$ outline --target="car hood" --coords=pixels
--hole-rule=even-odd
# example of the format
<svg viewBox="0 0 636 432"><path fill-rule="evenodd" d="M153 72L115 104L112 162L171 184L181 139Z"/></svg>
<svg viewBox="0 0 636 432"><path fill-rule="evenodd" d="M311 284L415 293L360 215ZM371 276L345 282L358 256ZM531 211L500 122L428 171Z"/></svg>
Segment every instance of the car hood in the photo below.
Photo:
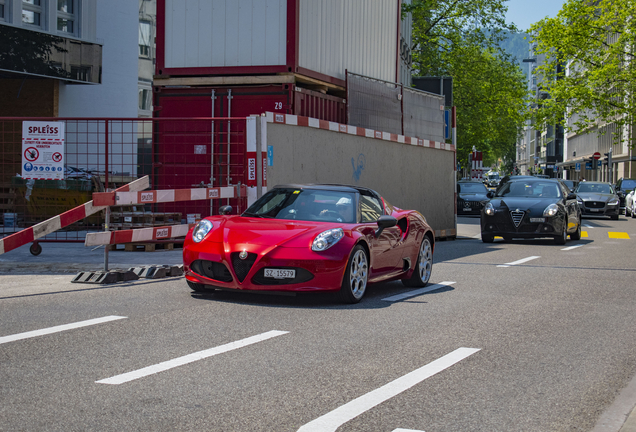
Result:
<svg viewBox="0 0 636 432"><path fill-rule="evenodd" d="M307 241L311 241L315 235L328 229L340 226L334 223L325 223L321 224L300 221L232 216L208 218L215 226L205 240L209 241L228 244L235 246L244 245L302 247L307 247Z"/></svg>
<svg viewBox="0 0 636 432"><path fill-rule="evenodd" d="M613 198L617 198L618 197L613 194L609 194L591 193L577 193L577 194L580 198L584 200L599 201L608 201Z"/></svg>
<svg viewBox="0 0 636 432"><path fill-rule="evenodd" d="M538 212L542 213L548 205L555 203L559 200L552 198L535 198L513 197L502 197L500 198L495 198L490 201L496 209L497 208L507 207L512 211L518 209L522 211L530 210L533 213Z"/></svg>

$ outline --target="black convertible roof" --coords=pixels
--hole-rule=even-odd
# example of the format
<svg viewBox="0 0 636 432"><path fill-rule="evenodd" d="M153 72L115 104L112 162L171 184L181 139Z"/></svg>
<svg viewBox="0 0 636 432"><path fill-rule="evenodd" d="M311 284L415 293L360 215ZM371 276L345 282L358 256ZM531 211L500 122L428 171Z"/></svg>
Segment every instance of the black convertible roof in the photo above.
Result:
<svg viewBox="0 0 636 432"><path fill-rule="evenodd" d="M352 185L334 184L283 184L274 186L274 189L282 188L289 189L300 189L323 190L329 190L336 191L349 192L353 193L358 192L364 195L380 195L373 190L368 188L357 186Z"/></svg>

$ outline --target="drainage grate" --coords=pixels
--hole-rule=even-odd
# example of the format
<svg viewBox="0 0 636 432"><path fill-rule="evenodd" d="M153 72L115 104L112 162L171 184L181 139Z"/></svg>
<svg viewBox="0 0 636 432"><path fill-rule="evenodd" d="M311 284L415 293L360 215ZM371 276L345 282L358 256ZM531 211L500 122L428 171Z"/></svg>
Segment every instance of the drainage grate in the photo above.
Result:
<svg viewBox="0 0 636 432"><path fill-rule="evenodd" d="M521 223L523 218L525 214L525 212L521 211L511 211L510 213L514 224L517 229Z"/></svg>

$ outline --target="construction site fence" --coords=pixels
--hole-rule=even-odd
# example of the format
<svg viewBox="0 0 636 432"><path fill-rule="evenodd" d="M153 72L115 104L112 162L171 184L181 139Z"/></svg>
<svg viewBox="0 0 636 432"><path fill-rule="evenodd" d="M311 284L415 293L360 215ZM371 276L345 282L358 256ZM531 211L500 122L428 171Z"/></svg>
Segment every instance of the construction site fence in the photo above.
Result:
<svg viewBox="0 0 636 432"><path fill-rule="evenodd" d="M92 200L92 193L110 191L148 175L151 190L172 189L213 188L247 184L247 159L246 152L247 118L4 118L0 118L0 236L4 237L63 213ZM120 230L184 224L218 213L220 206L231 205L235 214L244 211L247 206L247 197L241 196L237 198L183 202L166 202L111 206L108 224L109 230ZM24 121L64 122L64 175L62 180L26 179L22 177L24 158L22 145ZM101 211L42 238L39 242L84 242L87 232L104 231L106 212Z"/></svg>

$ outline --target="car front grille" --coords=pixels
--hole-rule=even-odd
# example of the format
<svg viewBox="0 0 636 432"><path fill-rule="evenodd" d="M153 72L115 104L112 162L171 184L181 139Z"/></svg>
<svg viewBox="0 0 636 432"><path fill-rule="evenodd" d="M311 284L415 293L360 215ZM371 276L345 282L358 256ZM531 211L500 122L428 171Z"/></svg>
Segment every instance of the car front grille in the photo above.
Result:
<svg viewBox="0 0 636 432"><path fill-rule="evenodd" d="M518 228L522 221L525 214L525 212L521 211L511 211L510 214L514 224L516 228Z"/></svg>
<svg viewBox="0 0 636 432"><path fill-rule="evenodd" d="M212 279L224 282L231 282L232 278L231 274L228 268L222 263L205 260L194 260L190 266L191 270L198 274L206 277Z"/></svg>
<svg viewBox="0 0 636 432"><path fill-rule="evenodd" d="M233 252L231 256L232 265L235 273L240 282L243 282L253 265L258 255L254 253L248 253L247 258L242 260L239 256L240 252Z"/></svg>
<svg viewBox="0 0 636 432"><path fill-rule="evenodd" d="M586 201L585 200L584 205L586 208L594 208L596 209L605 207L605 203L604 202L592 201Z"/></svg>

